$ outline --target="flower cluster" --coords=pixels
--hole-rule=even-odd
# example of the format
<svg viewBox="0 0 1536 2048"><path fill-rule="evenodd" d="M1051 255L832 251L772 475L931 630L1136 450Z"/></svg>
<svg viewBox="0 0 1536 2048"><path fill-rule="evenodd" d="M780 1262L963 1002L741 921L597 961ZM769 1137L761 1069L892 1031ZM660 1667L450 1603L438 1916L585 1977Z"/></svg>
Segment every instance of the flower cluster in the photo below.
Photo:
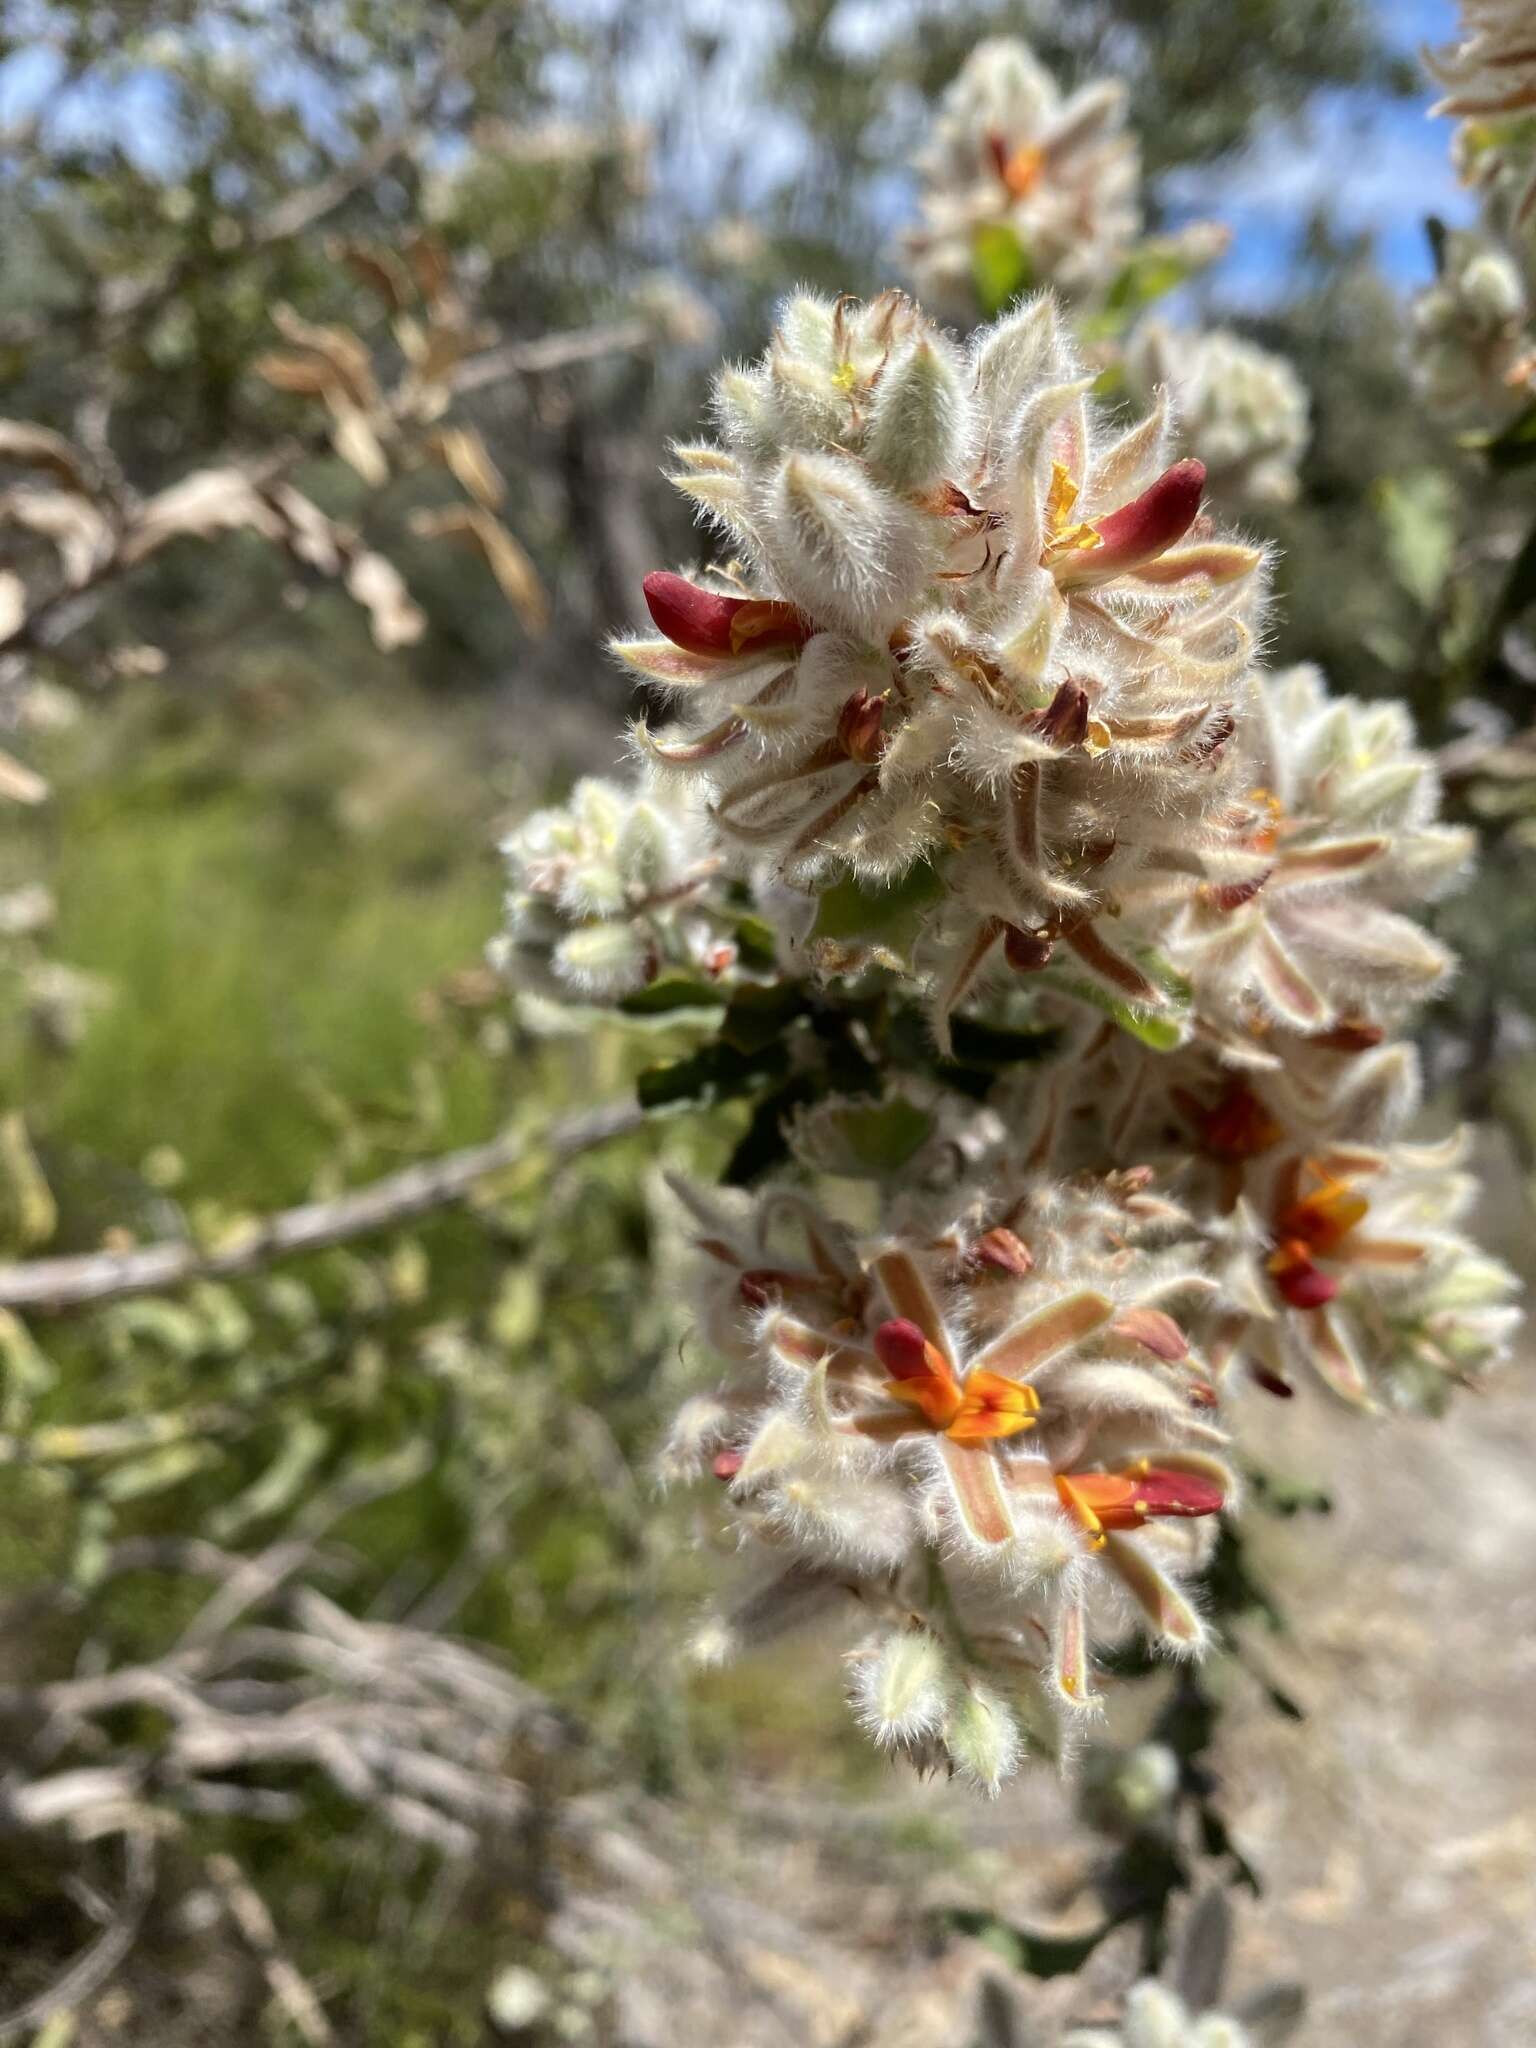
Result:
<svg viewBox="0 0 1536 2048"><path fill-rule="evenodd" d="M1452 413L1473 409L1482 416L1498 417L1536 394L1536 339L1530 331L1530 308L1520 271L1509 255L1479 233L1458 230L1445 236L1437 280L1417 296L1412 309L1415 368L1427 399L1436 410Z"/></svg>
<svg viewBox="0 0 1536 2048"><path fill-rule="evenodd" d="M1074 2028L1063 2039L1062 2048L1255 2048L1255 2036L1236 2018L1215 2012L1194 2015L1177 1993L1153 1979L1145 1979L1130 1987L1119 2026ZM1274 2042L1283 2037L1268 2031L1265 2038Z"/></svg>
<svg viewBox="0 0 1536 2048"><path fill-rule="evenodd" d="M886 883L925 863L936 877L926 934L937 1030L987 967L1036 973L1063 947L1076 973L1121 998L1156 1007L1164 995L1144 956L1200 879L1253 865L1232 837L1231 735L1253 714L1263 553L1214 531L1201 511L1204 471L1199 460L1170 461L1165 406L1118 435L1105 432L1053 301L1042 298L976 335L964 354L899 293L866 304L795 297L760 365L725 371L715 388L721 443L678 448L676 482L741 553L700 582L657 573L645 592L660 637L617 642L620 659L679 703L680 720L658 737L642 725L637 741L650 762L703 786L720 841L807 888L841 873Z"/></svg>
<svg viewBox="0 0 1536 2048"><path fill-rule="evenodd" d="M1203 501L1285 497L1306 437L1306 399L1286 366L1230 335L1141 334L1126 360L1148 409L1129 426L1107 424L1055 297L1034 296L962 345L894 290L869 301L792 296L762 360L718 375L714 439L675 447L673 481L725 544L719 563L645 578L652 630L613 649L667 711L635 727L636 790L589 783L511 838L508 959L604 1000L662 975L728 980L718 1041L658 1086L760 1093L736 1171L784 1162L754 1193L678 1190L691 1220L694 1321L710 1360L674 1419L662 1469L702 1490L707 1528L740 1581L698 1627L698 1655L717 1659L807 1624L841 1629L851 1710L877 1745L994 1791L1028 1751L1064 1758L1093 1724L1109 1649L1134 1630L1174 1658L1207 1648L1201 1586L1222 1519L1240 1511L1232 1448L1253 1410L1313 1379L1349 1410L1435 1409L1504 1354L1517 1318L1512 1275L1471 1243L1465 1139L1417 1140L1420 1070L1405 1032L1454 966L1421 913L1469 870L1470 834L1441 820L1438 776L1401 705L1332 694L1316 670L1264 671L1265 553L1218 526ZM1134 227L1134 170L1116 98L1094 89L1064 107L1026 52L985 45L950 97L937 151L948 201L989 177L1043 272L1088 278ZM1241 2029L1141 1986L1120 2039L1241 2041ZM734 977L736 943L760 963L750 989ZM1497 296L1470 259L1456 288Z"/></svg>
<svg viewBox="0 0 1536 2048"><path fill-rule="evenodd" d="M804 1198L784 1189L735 1204L681 1189L697 1224L699 1326L734 1365L724 1386L683 1406L663 1459L671 1477L708 1476L749 1575L737 1598L703 1627L699 1649L710 1657L836 1611L849 1634L849 1692L856 1716L875 1741L924 1765L943 1762L988 1791L1014 1770L1028 1738L1056 1755L1069 1748L1096 1704L1091 1648L1137 1622L1173 1655L1193 1655L1204 1643L1203 1622L1183 1583L1207 1558L1217 1513L1235 1502L1236 1486L1212 1412L1218 1402L1168 1304L1209 1289L1178 1251L1156 1248L1164 1211L1137 1175L1069 1186L1036 1177L988 1184L922 1245L885 1236L859 1243Z"/></svg>
<svg viewBox="0 0 1536 2048"><path fill-rule="evenodd" d="M720 863L701 844L697 823L671 792L627 788L591 777L577 784L567 805L534 813L504 840L501 848L508 870L504 933L491 949L494 964L524 984L550 983L552 993L611 1001L643 986L670 965L717 977L735 963L736 948L704 894Z"/></svg>
<svg viewBox="0 0 1536 2048"><path fill-rule="evenodd" d="M1297 494L1296 467L1310 440L1308 393L1289 362L1223 327L1186 334L1149 320L1133 334L1125 355L1130 386L1149 398L1164 387L1171 392L1177 411L1182 446L1200 454L1214 499L1235 506L1290 503Z"/></svg>
<svg viewBox="0 0 1536 2048"><path fill-rule="evenodd" d="M1459 119L1458 152L1464 175L1481 183L1496 183L1511 188L1515 218L1524 223L1536 210L1536 150L1533 146L1531 114L1536 108L1536 37L1527 0L1460 0L1463 34L1457 42L1427 57L1432 72L1449 90L1432 112Z"/></svg>
<svg viewBox="0 0 1536 2048"><path fill-rule="evenodd" d="M974 269L977 232L998 225L1014 233L1030 281L1076 299L1095 292L1112 277L1140 229L1140 154L1125 128L1126 93L1117 81L1097 80L1067 98L1027 46L1017 39L996 38L979 44L947 92L923 160L922 226L906 236L905 248L920 294L942 314L967 323L975 305Z"/></svg>

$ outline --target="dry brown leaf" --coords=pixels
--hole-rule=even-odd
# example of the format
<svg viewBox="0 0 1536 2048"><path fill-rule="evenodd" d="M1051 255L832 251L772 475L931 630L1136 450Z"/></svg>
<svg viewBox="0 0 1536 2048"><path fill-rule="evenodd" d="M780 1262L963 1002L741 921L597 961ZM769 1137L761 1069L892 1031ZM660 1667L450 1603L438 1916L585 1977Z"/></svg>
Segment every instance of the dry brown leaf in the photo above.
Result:
<svg viewBox="0 0 1536 2048"><path fill-rule="evenodd" d="M26 588L20 577L9 571L0 571L0 645L10 639L25 620L27 612L27 597Z"/></svg>
<svg viewBox="0 0 1536 2048"><path fill-rule="evenodd" d="M66 439L53 431L29 422L0 419L0 460L45 471L76 492L89 497L94 490L95 478L87 458Z"/></svg>
<svg viewBox="0 0 1536 2048"><path fill-rule="evenodd" d="M264 494L265 505L281 524L274 535L296 560L326 577L340 576L355 544L351 535L335 525L321 509L291 485L280 484L269 487Z"/></svg>
<svg viewBox="0 0 1536 2048"><path fill-rule="evenodd" d="M338 401L333 393L330 400L335 416L330 438L335 451L371 488L379 488L389 481L389 463L383 447L367 415L356 407Z"/></svg>
<svg viewBox="0 0 1536 2048"><path fill-rule="evenodd" d="M377 403L379 395L368 348L349 328L322 326L305 321L291 306L280 302L273 310L272 321L287 342L313 353L334 371L334 381L353 404L367 411Z"/></svg>
<svg viewBox="0 0 1536 2048"><path fill-rule="evenodd" d="M327 245L327 252L333 260L341 263L369 288L395 313L403 312L411 303L415 295L410 275L398 256L385 247L333 238Z"/></svg>
<svg viewBox="0 0 1536 2048"><path fill-rule="evenodd" d="M253 372L276 389L302 396L322 396L337 380L333 365L315 354L295 355L270 352L257 357L252 366Z"/></svg>
<svg viewBox="0 0 1536 2048"><path fill-rule="evenodd" d="M385 557L368 550L358 550L349 562L344 585L353 599L369 611L374 642L384 652L420 640L428 622L419 607L412 600L398 571Z"/></svg>
<svg viewBox="0 0 1536 2048"><path fill-rule="evenodd" d="M441 430L432 438L434 451L467 493L489 511L504 503L506 491L505 481L489 454L479 433L470 427L454 427Z"/></svg>
<svg viewBox="0 0 1536 2048"><path fill-rule="evenodd" d="M35 805L45 800L49 793L49 784L34 771L0 749L0 797L28 805Z"/></svg>
<svg viewBox="0 0 1536 2048"><path fill-rule="evenodd" d="M163 490L145 504L124 542L123 555L130 566L148 557L172 539L182 536L205 538L219 531L249 528L272 540L282 539L282 522L243 470L232 467L196 471Z"/></svg>
<svg viewBox="0 0 1536 2048"><path fill-rule="evenodd" d="M452 287L452 270L449 255L444 245L437 237L427 233L418 233L406 244L404 254L423 296L431 306Z"/></svg>
<svg viewBox="0 0 1536 2048"><path fill-rule="evenodd" d="M0 495L0 524L20 525L50 542L56 549L66 581L76 589L87 583L113 551L113 530L107 518L90 499L71 491L22 486Z"/></svg>
<svg viewBox="0 0 1536 2048"><path fill-rule="evenodd" d="M422 509L411 517L412 530L422 537L456 539L479 550L526 631L536 636L549 626L548 601L531 559L511 534L487 511L473 506L448 506Z"/></svg>

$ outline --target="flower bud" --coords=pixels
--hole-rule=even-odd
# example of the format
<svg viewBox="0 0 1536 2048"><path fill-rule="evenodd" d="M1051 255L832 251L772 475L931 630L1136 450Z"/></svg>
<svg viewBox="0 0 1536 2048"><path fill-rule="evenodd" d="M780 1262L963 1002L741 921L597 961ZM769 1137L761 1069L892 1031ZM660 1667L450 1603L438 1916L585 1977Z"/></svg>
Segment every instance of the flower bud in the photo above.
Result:
<svg viewBox="0 0 1536 2048"><path fill-rule="evenodd" d="M918 493L946 476L958 457L963 404L960 382L948 348L935 336L920 337L885 367L879 379L864 454L874 470L897 490Z"/></svg>
<svg viewBox="0 0 1536 2048"><path fill-rule="evenodd" d="M874 1349L881 1364L893 1379L904 1380L919 1378L935 1370L928 1354L934 1350L917 1324L905 1318L894 1318L882 1323L874 1334Z"/></svg>
<svg viewBox="0 0 1536 2048"><path fill-rule="evenodd" d="M938 1729L944 1717L949 1677L946 1656L938 1640L925 1628L909 1628L887 1634L874 1654L857 1662L852 1687L852 1703L856 1717L874 1741L884 1748L913 1742Z"/></svg>
<svg viewBox="0 0 1536 2048"><path fill-rule="evenodd" d="M952 1699L943 1730L943 1741L956 1770L979 1790L994 1797L1003 1782L1016 1770L1023 1745L1014 1715L999 1693L983 1683L967 1680Z"/></svg>
<svg viewBox="0 0 1536 2048"><path fill-rule="evenodd" d="M849 759L867 765L878 761L884 745L883 731L884 699L860 689L846 700L839 716L836 736L840 746Z"/></svg>
<svg viewBox="0 0 1536 2048"><path fill-rule="evenodd" d="M633 923L610 921L584 925L568 933L550 956L556 975L578 993L592 998L612 999L643 986L651 974L651 949L645 933Z"/></svg>
<svg viewBox="0 0 1536 2048"><path fill-rule="evenodd" d="M1029 1248L1015 1232L1005 1226L998 1226L985 1233L971 1248L970 1257L973 1263L982 1268L1016 1277L1025 1277L1033 1270L1034 1260Z"/></svg>
<svg viewBox="0 0 1536 2048"><path fill-rule="evenodd" d="M1009 926L1004 936L1004 954L1009 965L1017 972L1023 974L1038 972L1050 964L1054 951L1054 942L1042 933L1033 933L1016 926Z"/></svg>

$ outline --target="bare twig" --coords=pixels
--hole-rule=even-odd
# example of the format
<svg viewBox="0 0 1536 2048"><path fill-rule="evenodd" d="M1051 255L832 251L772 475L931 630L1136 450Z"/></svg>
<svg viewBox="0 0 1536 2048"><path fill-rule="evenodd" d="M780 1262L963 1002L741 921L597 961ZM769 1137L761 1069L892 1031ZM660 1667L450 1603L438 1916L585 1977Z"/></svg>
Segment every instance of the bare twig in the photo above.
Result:
<svg viewBox="0 0 1536 2048"><path fill-rule="evenodd" d="M0 1266L0 1307L50 1314L177 1287L198 1279L225 1279L250 1274L275 1261L320 1250L382 1230L464 1200L478 1184L506 1170L541 1148L561 1161L636 1129L643 1117L634 1104L618 1102L566 1121L541 1134L514 1133L417 1164L333 1199L297 1205L254 1224L234 1242L208 1251L189 1241L168 1241L129 1250L40 1259Z"/></svg>
<svg viewBox="0 0 1536 2048"><path fill-rule="evenodd" d="M13 2040L42 2025L54 2014L78 2007L109 1980L131 1948L154 1887L155 1863L153 1837L141 1830L124 1835L126 1870L123 1896L106 1929L51 1985L0 2016L0 2042Z"/></svg>
<svg viewBox="0 0 1536 2048"><path fill-rule="evenodd" d="M308 2048L328 2048L336 2039L313 1987L284 1953L268 1907L233 1858L224 1853L207 1856L203 1865L229 1916L256 1959L274 1997Z"/></svg>
<svg viewBox="0 0 1536 2048"><path fill-rule="evenodd" d="M475 391L511 375L541 375L606 356L643 348L651 338L651 328L638 319L552 334L534 339L503 344L468 358L451 374L452 389L459 394Z"/></svg>

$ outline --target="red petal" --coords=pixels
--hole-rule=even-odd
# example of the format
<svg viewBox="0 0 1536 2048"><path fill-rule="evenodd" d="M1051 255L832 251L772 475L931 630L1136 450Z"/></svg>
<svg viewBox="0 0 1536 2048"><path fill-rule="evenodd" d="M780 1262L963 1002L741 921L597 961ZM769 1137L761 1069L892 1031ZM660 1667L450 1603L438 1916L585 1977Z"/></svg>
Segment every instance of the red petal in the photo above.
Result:
<svg viewBox="0 0 1536 2048"><path fill-rule="evenodd" d="M702 588L671 572L657 571L644 578L642 589L655 626L677 647L696 656L727 658L745 653L755 646L803 645L814 630L795 608L784 601L728 597Z"/></svg>
<svg viewBox="0 0 1536 2048"><path fill-rule="evenodd" d="M1150 1517L1199 1517L1219 1512L1225 1504L1225 1494L1221 1487L1204 1475L1155 1467L1136 1477L1135 1501Z"/></svg>
<svg viewBox="0 0 1536 2048"><path fill-rule="evenodd" d="M1192 457L1172 465L1136 500L1094 523L1102 544L1086 561L1096 577L1110 567L1119 568L1154 559L1181 539L1197 517L1206 478L1205 465Z"/></svg>
<svg viewBox="0 0 1536 2048"><path fill-rule="evenodd" d="M874 1348L879 1361L893 1379L909 1380L931 1375L933 1370L928 1354L931 1348L918 1325L907 1318L895 1318L882 1323L874 1334Z"/></svg>
<svg viewBox="0 0 1536 2048"><path fill-rule="evenodd" d="M1308 1261L1304 1261L1277 1272L1273 1276L1278 1290L1288 1305L1301 1310L1317 1309L1333 1300L1339 1292L1339 1281Z"/></svg>
<svg viewBox="0 0 1536 2048"><path fill-rule="evenodd" d="M740 1471L744 1462L744 1454L738 1450L731 1449L719 1452L712 1462L711 1471L716 1478L723 1481L728 1481L734 1478Z"/></svg>
<svg viewBox="0 0 1536 2048"><path fill-rule="evenodd" d="M688 652L701 655L729 656L732 652L731 624L747 600L730 598L709 592L670 572L654 572L643 579L644 598L656 627L673 643Z"/></svg>

